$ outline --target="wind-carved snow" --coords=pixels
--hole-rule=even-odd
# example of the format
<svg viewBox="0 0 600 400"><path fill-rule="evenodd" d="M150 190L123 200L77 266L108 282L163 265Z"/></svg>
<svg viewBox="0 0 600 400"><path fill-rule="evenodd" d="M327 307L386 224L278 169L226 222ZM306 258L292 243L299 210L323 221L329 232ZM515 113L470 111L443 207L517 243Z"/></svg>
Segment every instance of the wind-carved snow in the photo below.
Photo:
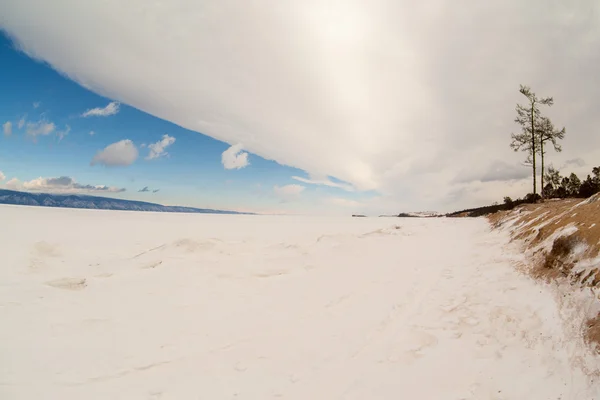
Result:
<svg viewBox="0 0 600 400"><path fill-rule="evenodd" d="M35 208L0 206L0 218L9 229L0 230L4 250L0 279L0 399L267 399L591 399L600 397L600 386L592 381L599 362L584 347L575 319L568 321L552 290L518 273L512 264L524 261L505 231L490 231L485 219L440 219L330 218L164 214Z"/></svg>

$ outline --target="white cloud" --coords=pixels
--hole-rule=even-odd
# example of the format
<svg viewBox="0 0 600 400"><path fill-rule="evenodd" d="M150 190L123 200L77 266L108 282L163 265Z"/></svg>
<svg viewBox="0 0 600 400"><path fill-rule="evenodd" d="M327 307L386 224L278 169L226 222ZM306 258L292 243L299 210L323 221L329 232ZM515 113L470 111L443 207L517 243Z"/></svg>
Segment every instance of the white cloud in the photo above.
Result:
<svg viewBox="0 0 600 400"><path fill-rule="evenodd" d="M144 0L121 2L87 1L85 9L78 7L79 1L0 0L0 27L16 39L20 48L94 91L184 127L229 143L243 143L245 151L320 176L331 176L353 185L357 190L374 189L381 193L380 202L370 206L409 209L440 209L448 204L446 195L466 185L453 179L466 168L488 168L490 160L501 160L513 166L524 157L509 150L510 133L519 129L513 122L515 103L522 101L517 85L528 84L541 96L553 95L556 104L546 112L558 126L568 128L562 154L548 153L548 164L560 165L576 157L591 160L600 158L600 135L592 134L600 123L600 88L595 67L600 64L600 22L596 16L600 6L597 1L558 2L513 0L478 2L392 0L335 2L317 0L272 2L272 6L259 7L242 0L170 1L151 6ZM478 192L466 191L462 201L499 200L495 189L507 187L500 181L483 184Z"/></svg>
<svg viewBox="0 0 600 400"><path fill-rule="evenodd" d="M19 130L23 128L26 122L26 121L25 117L23 117L19 120L17 125Z"/></svg>
<svg viewBox="0 0 600 400"><path fill-rule="evenodd" d="M242 151L244 145L240 144L237 144L230 147L222 153L222 163L225 169L240 169L245 167L249 165L248 157L248 153Z"/></svg>
<svg viewBox="0 0 600 400"><path fill-rule="evenodd" d="M18 179L17 178L13 178L6 182L5 187L12 190L18 190L20 187L20 183Z"/></svg>
<svg viewBox="0 0 600 400"><path fill-rule="evenodd" d="M5 180L6 176L4 175L2 171L0 171L0 182Z"/></svg>
<svg viewBox="0 0 600 400"><path fill-rule="evenodd" d="M42 102L34 102L33 104L33 108L36 109L40 107L41 103Z"/></svg>
<svg viewBox="0 0 600 400"><path fill-rule="evenodd" d="M45 121L46 120L42 120L35 122L26 122L26 134L34 138L34 139L38 136L46 136L50 134L55 131L56 127L54 123Z"/></svg>
<svg viewBox="0 0 600 400"><path fill-rule="evenodd" d="M138 150L131 140L126 139L109 145L104 149L98 152L91 161L91 165L95 165L98 164L108 166L127 166L132 164L138 157Z"/></svg>
<svg viewBox="0 0 600 400"><path fill-rule="evenodd" d="M310 178L304 178L296 176L292 176L292 179L308 184L322 185L332 187L339 188L348 191L354 191L354 187L352 185L344 183L337 183L332 181L326 177L322 178L316 177L311 175Z"/></svg>
<svg viewBox="0 0 600 400"><path fill-rule="evenodd" d="M119 193L127 190L123 188L111 187L104 185L93 185L77 183L73 178L66 176L51 178L44 178L40 177L30 181L20 182L18 179L14 178L5 185L17 190L34 191L54 193Z"/></svg>
<svg viewBox="0 0 600 400"><path fill-rule="evenodd" d="M89 117L93 116L104 117L114 115L119 112L120 104L117 102L110 102L107 106L103 108L99 107L86 110L81 116L84 117Z"/></svg>
<svg viewBox="0 0 600 400"><path fill-rule="evenodd" d="M10 136L12 133L12 122L8 121L3 124L3 132L5 136Z"/></svg>
<svg viewBox="0 0 600 400"><path fill-rule="evenodd" d="M168 135L169 134L164 134L161 140L155 143L152 143L147 146L149 149L149 153L146 159L149 160L166 156L169 154L164 150L171 145L177 140L173 137Z"/></svg>
<svg viewBox="0 0 600 400"><path fill-rule="evenodd" d="M94 132L93 130L89 132L89 134L90 136L94 136L95 134L95 130Z"/></svg>
<svg viewBox="0 0 600 400"><path fill-rule="evenodd" d="M60 131L57 131L56 133L59 142L70 133L71 129L72 128L68 125L66 125L65 129Z"/></svg>
<svg viewBox="0 0 600 400"><path fill-rule="evenodd" d="M305 190L305 187L300 185L295 184L286 185L281 187L279 186L274 186L273 190L276 196L280 198L283 201L292 201L298 199L303 191Z"/></svg>

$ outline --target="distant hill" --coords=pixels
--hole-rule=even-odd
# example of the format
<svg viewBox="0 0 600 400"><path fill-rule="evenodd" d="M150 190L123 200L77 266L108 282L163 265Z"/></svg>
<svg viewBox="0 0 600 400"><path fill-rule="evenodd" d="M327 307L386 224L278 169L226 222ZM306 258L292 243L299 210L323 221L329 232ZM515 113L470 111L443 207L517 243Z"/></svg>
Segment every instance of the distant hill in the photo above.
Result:
<svg viewBox="0 0 600 400"><path fill-rule="evenodd" d="M31 193L0 189L0 204L71 208L90 209L116 210L139 211L166 212L193 213L228 214L251 214L230 211L174 206L166 206L154 203L118 199L94 196L68 194L70 195L39 193Z"/></svg>
<svg viewBox="0 0 600 400"><path fill-rule="evenodd" d="M410 217L423 218L439 217L443 215L436 212L428 211L424 211L426 212L402 212L396 215L393 215L393 217L397 217L406 218Z"/></svg>

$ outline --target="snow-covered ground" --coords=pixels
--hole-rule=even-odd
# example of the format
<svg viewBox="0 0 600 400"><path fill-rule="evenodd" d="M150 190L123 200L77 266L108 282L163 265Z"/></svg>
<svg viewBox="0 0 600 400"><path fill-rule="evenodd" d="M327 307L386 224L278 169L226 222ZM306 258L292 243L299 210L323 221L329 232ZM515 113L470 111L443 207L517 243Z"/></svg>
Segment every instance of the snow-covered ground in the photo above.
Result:
<svg viewBox="0 0 600 400"><path fill-rule="evenodd" d="M0 399L281 399L599 399L600 385L592 382L590 365L600 365L585 349L570 321L565 321L552 289L519 274L511 264L522 256L508 243L508 232L491 232L485 219L448 219L330 218L164 214L1 206L0 211Z"/></svg>

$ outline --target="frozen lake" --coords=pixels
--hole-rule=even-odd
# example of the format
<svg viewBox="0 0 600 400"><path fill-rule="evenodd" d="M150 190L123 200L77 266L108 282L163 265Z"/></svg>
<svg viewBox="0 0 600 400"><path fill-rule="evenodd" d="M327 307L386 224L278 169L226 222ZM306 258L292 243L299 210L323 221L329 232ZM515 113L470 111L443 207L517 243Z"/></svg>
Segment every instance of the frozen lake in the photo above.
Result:
<svg viewBox="0 0 600 400"><path fill-rule="evenodd" d="M491 231L485 219L319 218L315 217L164 214L0 206L0 249L0 399L271 399L591 399L600 397L600 387L580 368L586 356L579 337L562 321L553 291L518 273L511 263L521 258L504 233Z"/></svg>

